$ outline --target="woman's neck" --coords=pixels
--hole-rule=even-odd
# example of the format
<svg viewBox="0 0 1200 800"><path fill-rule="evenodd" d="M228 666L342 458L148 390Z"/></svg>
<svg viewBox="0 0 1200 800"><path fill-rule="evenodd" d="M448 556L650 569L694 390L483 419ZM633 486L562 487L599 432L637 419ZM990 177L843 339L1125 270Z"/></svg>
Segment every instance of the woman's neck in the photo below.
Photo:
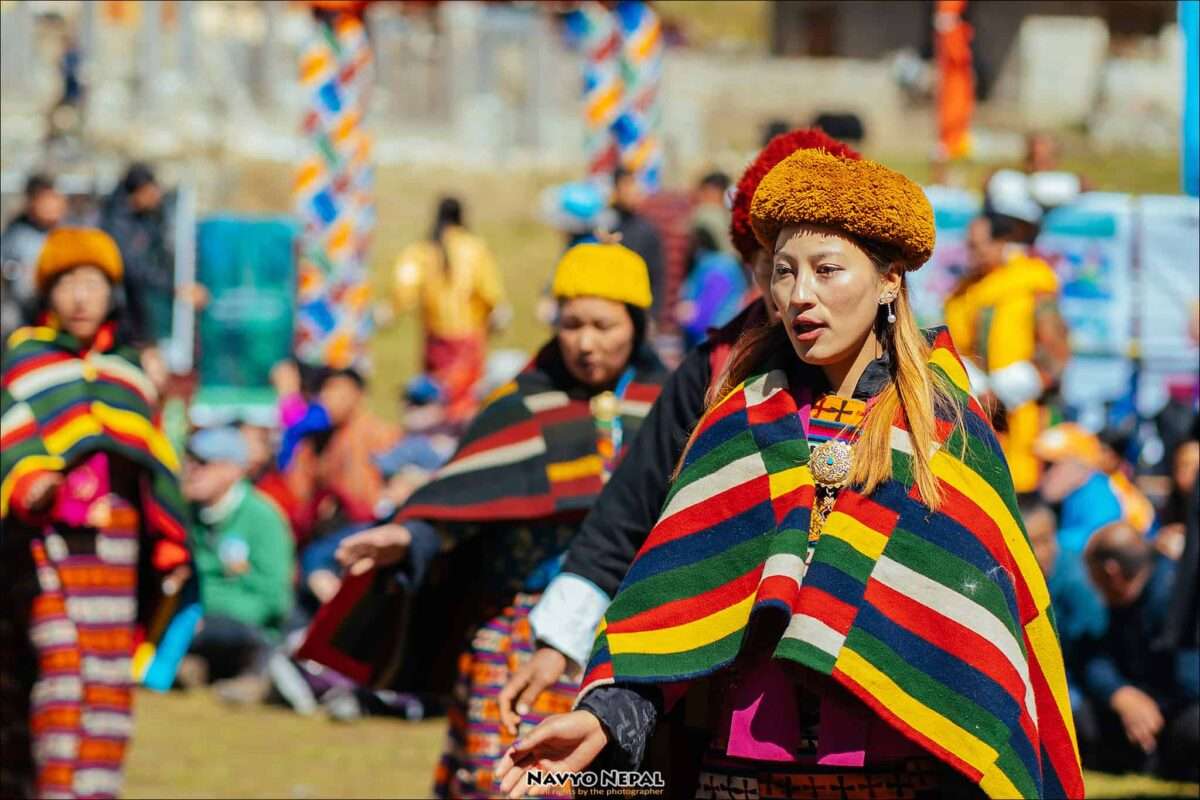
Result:
<svg viewBox="0 0 1200 800"><path fill-rule="evenodd" d="M878 343L874 330L871 330L861 346L857 354L840 362L822 366L823 371L834 393L840 397L847 398L851 397L868 365L876 358L875 354Z"/></svg>

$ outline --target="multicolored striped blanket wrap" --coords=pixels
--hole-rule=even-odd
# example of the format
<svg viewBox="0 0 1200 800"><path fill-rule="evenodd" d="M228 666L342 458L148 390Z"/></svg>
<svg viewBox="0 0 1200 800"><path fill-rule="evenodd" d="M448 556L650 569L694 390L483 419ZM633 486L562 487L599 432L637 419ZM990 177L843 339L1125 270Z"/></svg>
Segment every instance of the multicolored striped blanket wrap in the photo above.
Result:
<svg viewBox="0 0 1200 800"><path fill-rule="evenodd" d="M606 457L588 392L567 376L556 342L549 342L514 380L496 390L466 432L451 460L438 471L433 481L416 492L401 511L401 518L446 522L488 522L504 520L535 520L586 514L604 486ZM621 394L616 410L623 444L630 443L657 396L665 376L664 368L647 350L636 359L632 380Z"/></svg>
<svg viewBox="0 0 1200 800"><path fill-rule="evenodd" d="M939 411L940 440L930 459L944 496L936 511L923 502L913 482L910 438L901 419L893 423L893 477L867 496L848 488L841 492L806 567L808 528L815 492L803 419L804 383L782 368L756 374L711 408L702 421L658 522L635 559L600 627L581 693L610 682L671 685L719 672L737 656L752 618L775 613L782 632L772 655L831 677L912 740L974 781L991 797L1081 797L1083 786L1063 665L1046 585L1023 528L1006 462L985 414L969 393L966 374L944 329L935 335L929 366L949 381L962 407L963 426L951 425L951 414Z"/></svg>
<svg viewBox="0 0 1200 800"><path fill-rule="evenodd" d="M183 500L178 487L178 458L165 435L155 422L156 389L138 366L134 351L113 346L111 328L103 328L91 350L83 354L76 339L52 327L21 328L11 336L0 374L0 517L8 527L14 493L23 482L41 471L61 472L93 452L104 452L122 456L145 470L147 480L140 510L143 529L153 543L151 562L156 571L166 572L188 562Z"/></svg>

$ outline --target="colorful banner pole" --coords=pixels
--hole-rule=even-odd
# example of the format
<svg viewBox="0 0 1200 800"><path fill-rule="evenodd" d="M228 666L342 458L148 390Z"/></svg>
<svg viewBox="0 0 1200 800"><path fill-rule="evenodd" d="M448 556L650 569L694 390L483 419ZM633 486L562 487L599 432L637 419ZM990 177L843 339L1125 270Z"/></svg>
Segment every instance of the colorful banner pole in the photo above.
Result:
<svg viewBox="0 0 1200 800"><path fill-rule="evenodd" d="M596 180L607 181L618 162L618 148L610 133L610 128L621 113L624 91L620 65L621 41L616 21L610 12L598 2L584 2L575 7L566 17L567 31L584 53L583 98L585 121L585 146L588 176Z"/></svg>
<svg viewBox="0 0 1200 800"><path fill-rule="evenodd" d="M295 352L305 362L340 368L364 364L366 343L371 331L366 257L375 220L373 191L372 140L363 123L371 77L372 54L364 26L356 12L335 10L317 14L316 32L301 56L300 77L310 101L302 126L310 148L297 173L294 186L295 207L303 225L299 266Z"/></svg>
<svg viewBox="0 0 1200 800"><path fill-rule="evenodd" d="M938 71L937 104L940 160L949 160L964 157L970 153L970 125L974 107L975 86L970 43L973 36L973 29L963 18L968 0L938 0L934 16L936 60Z"/></svg>
<svg viewBox="0 0 1200 800"><path fill-rule="evenodd" d="M648 4L639 0L621 0L614 11L621 37L621 58L622 76L625 87L625 100L623 113L613 125L612 131L618 145L622 166L633 172L645 192L655 193L660 189L663 154L661 139L661 110L660 93L663 65L663 46L660 20Z"/></svg>

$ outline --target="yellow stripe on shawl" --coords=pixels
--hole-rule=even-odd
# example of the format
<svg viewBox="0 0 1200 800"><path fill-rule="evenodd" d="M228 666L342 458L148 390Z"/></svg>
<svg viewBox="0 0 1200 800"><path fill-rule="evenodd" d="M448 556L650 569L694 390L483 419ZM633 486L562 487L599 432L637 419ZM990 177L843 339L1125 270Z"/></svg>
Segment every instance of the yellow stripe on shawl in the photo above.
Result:
<svg viewBox="0 0 1200 800"><path fill-rule="evenodd" d="M28 326L16 329L9 337L7 343L7 347L11 349L26 341L33 340L48 342L54 341L57 337L59 333L56 329L44 326Z"/></svg>
<svg viewBox="0 0 1200 800"><path fill-rule="evenodd" d="M19 460L13 467L0 485L0 518L7 518L9 511L13 489L17 481L29 474L40 470L55 471L60 471L66 467L63 459L56 455L29 455Z"/></svg>
<svg viewBox="0 0 1200 800"><path fill-rule="evenodd" d="M830 535L845 542L873 562L878 560L888 541L887 537L860 522L852 516L840 511L831 514L824 525L822 535Z"/></svg>
<svg viewBox="0 0 1200 800"><path fill-rule="evenodd" d="M835 669L843 673L916 731L940 745L982 773L980 787L990 798L1021 798L1021 793L996 764L998 753L994 748L904 691L899 685L850 647L844 647L836 662Z"/></svg>
<svg viewBox="0 0 1200 800"><path fill-rule="evenodd" d="M518 383L514 380L504 384L493 390L483 401L484 406L489 405L504 397L512 394L516 392L518 388Z"/></svg>
<svg viewBox="0 0 1200 800"><path fill-rule="evenodd" d="M770 494L772 499L781 497L801 487L815 485L808 465L803 465L784 470L780 472L769 474L769 480Z"/></svg>
<svg viewBox="0 0 1200 800"><path fill-rule="evenodd" d="M603 471L603 461L598 455L588 455L574 460L549 464L546 468L549 480L553 482L563 482L590 476L601 475Z"/></svg>
<svg viewBox="0 0 1200 800"><path fill-rule="evenodd" d="M1045 579L1028 541L1008 507L990 484L965 464L943 449L939 449L931 460L931 466L935 475L972 500L998 527L1020 573L1021 578L1029 588L1036 609L1042 614L1049 607L1050 601Z"/></svg>
<svg viewBox="0 0 1200 800"><path fill-rule="evenodd" d="M1031 670L1039 668L1053 695L1055 704L1069 734L1077 762L1079 758L1079 749L1069 696L1061 647L1048 615L1042 612L1025 626L1025 632L1030 643L1031 654Z"/></svg>
<svg viewBox="0 0 1200 800"><path fill-rule="evenodd" d="M711 644L746 626L756 593L752 590L743 600L703 618L676 626L643 632L627 633L615 633L608 630L607 637L610 653L667 654L685 652Z"/></svg>
<svg viewBox="0 0 1200 800"><path fill-rule="evenodd" d="M103 434L103 427L93 412L89 414L82 414L54 431L43 435L43 442L47 451L52 454L59 455L66 452L79 441L90 436L98 436Z"/></svg>
<svg viewBox="0 0 1200 800"><path fill-rule="evenodd" d="M178 458L170 442L156 426L143 416L134 412L118 409L99 402L94 402L91 407L92 414L105 426L118 433L134 436L145 441L152 455L172 472L178 472L179 468Z"/></svg>
<svg viewBox="0 0 1200 800"><path fill-rule="evenodd" d="M948 349L944 347L940 347L932 351L928 362L942 369L950 380L962 391L970 393L970 383L965 369L957 357Z"/></svg>

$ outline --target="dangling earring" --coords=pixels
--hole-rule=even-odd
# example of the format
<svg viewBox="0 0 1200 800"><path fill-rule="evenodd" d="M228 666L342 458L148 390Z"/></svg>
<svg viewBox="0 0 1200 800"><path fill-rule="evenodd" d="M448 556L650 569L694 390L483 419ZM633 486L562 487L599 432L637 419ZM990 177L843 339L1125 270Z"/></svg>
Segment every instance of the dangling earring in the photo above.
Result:
<svg viewBox="0 0 1200 800"><path fill-rule="evenodd" d="M888 310L886 320L888 324L894 324L896 321L896 317L893 308L893 303L894 297L881 297L879 303L881 305L886 305Z"/></svg>

